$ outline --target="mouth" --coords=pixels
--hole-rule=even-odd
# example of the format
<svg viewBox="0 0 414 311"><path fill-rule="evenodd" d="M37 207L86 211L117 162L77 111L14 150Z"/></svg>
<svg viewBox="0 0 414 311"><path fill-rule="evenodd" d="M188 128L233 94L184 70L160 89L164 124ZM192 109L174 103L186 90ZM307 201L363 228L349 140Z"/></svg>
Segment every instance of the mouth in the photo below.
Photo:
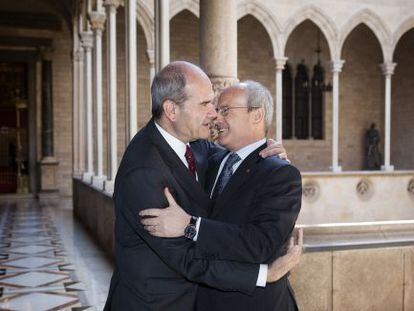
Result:
<svg viewBox="0 0 414 311"><path fill-rule="evenodd" d="M227 132L228 134L228 128L220 127L217 128L218 134L220 136L224 136Z"/></svg>

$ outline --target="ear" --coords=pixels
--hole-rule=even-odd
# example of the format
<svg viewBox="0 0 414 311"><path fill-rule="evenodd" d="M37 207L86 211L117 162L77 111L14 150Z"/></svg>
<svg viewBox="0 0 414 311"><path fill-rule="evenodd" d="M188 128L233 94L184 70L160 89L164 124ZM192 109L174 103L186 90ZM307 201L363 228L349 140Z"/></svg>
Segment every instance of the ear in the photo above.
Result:
<svg viewBox="0 0 414 311"><path fill-rule="evenodd" d="M262 122L264 119L264 108L259 108L251 111L250 116L251 114L251 119L253 123L253 124L257 124Z"/></svg>
<svg viewBox="0 0 414 311"><path fill-rule="evenodd" d="M173 122L175 121L177 117L176 114L176 105L173 101L169 100L165 100L163 103L163 110L164 114L167 118L168 119Z"/></svg>

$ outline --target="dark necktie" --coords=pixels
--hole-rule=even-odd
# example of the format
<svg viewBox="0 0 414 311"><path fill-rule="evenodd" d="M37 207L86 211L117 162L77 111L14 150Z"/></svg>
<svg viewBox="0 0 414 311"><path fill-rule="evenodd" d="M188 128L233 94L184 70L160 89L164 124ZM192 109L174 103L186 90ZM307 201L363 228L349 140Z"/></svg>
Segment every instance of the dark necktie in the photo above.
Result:
<svg viewBox="0 0 414 311"><path fill-rule="evenodd" d="M227 159L220 174L218 178L213 192L212 199L216 199L216 198L223 190L233 174L233 169L232 169L234 164L241 160L241 159L237 154L232 152Z"/></svg>
<svg viewBox="0 0 414 311"><path fill-rule="evenodd" d="M186 145L186 150L185 155L186 161L187 159L188 167L189 171L195 176L196 176L196 163L193 152L192 151L189 145Z"/></svg>

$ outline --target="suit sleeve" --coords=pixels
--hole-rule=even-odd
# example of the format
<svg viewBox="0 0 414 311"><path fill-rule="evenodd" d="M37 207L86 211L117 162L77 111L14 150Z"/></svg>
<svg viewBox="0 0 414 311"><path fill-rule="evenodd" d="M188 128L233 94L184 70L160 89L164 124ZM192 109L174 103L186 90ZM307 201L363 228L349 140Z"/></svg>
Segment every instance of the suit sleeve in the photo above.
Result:
<svg viewBox="0 0 414 311"><path fill-rule="evenodd" d="M196 255L200 258L214 258L224 260L235 260L252 263L270 263L276 258L283 254L285 245L291 234L301 207L301 177L299 171L292 166L287 165L271 170L269 174L263 178L263 182L257 189L257 193L253 202L252 214L249 222L245 224L230 224L204 218L202 219L196 244Z"/></svg>
<svg viewBox="0 0 414 311"><path fill-rule="evenodd" d="M166 182L159 177L160 173L153 169L137 169L127 175L116 189L114 198L115 202L116 217L122 217L124 221L130 228L129 232L135 232L134 237L129 236L128 238L132 247L141 247L144 243L157 254L165 264L191 281L201 283L226 291L239 291L248 294L252 294L255 289L259 266L255 264L240 263L232 261L215 260L200 259L195 257L195 243L187 238L164 239L151 236L143 227L139 220L139 211L143 209L152 208L157 208L168 205L163 193L163 188L167 186Z"/></svg>

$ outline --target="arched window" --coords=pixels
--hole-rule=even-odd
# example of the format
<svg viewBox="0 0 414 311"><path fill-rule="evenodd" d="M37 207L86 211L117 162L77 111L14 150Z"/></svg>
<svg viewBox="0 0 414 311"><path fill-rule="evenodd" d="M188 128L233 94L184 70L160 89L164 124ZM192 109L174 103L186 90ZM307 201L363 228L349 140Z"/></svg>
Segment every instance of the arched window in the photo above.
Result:
<svg viewBox="0 0 414 311"><path fill-rule="evenodd" d="M293 114L292 95L293 91L292 86L292 79L291 68L290 64L286 64L285 68L283 71L282 81L283 80L282 86L283 88L282 92L283 96L283 129L282 134L283 132L283 138L292 138L293 134L292 130L293 126Z"/></svg>
<svg viewBox="0 0 414 311"><path fill-rule="evenodd" d="M295 136L299 139L307 139L309 136L309 83L308 70L303 61L299 65L298 63L295 81Z"/></svg>
<svg viewBox="0 0 414 311"><path fill-rule="evenodd" d="M323 128L323 100L324 78L324 70L319 61L314 67L312 79L311 94L311 136L315 139L323 139L323 134L322 130Z"/></svg>

